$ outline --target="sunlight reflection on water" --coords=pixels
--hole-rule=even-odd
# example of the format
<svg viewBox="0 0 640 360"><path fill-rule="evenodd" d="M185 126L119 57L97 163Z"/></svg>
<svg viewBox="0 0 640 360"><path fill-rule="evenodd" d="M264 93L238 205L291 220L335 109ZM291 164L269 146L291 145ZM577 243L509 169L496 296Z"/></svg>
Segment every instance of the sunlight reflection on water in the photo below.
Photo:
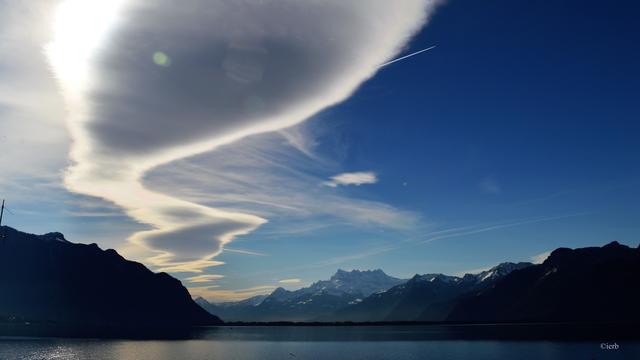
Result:
<svg viewBox="0 0 640 360"><path fill-rule="evenodd" d="M108 360L115 359L158 360L210 360L330 359L335 360L346 359L365 360L402 359L412 360L425 359L472 359L476 360L503 359L535 360L542 359L627 359L640 358L640 342L619 342L621 349L609 351L600 349L600 343L596 341L536 341L447 339L437 336L438 327L326 327L319 328L289 327L278 328L270 327L223 327L206 330L196 338L181 340L117 340L30 338L0 338L0 359L6 360L17 359L39 360L70 359Z"/></svg>

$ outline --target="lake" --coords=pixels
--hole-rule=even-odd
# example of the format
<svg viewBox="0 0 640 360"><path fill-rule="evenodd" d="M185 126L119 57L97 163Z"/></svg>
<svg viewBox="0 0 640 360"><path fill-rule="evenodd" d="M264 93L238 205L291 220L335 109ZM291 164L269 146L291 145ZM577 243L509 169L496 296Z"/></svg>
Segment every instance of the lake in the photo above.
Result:
<svg viewBox="0 0 640 360"><path fill-rule="evenodd" d="M202 360L211 359L234 360L319 359L339 360L344 359L362 360L403 359L411 360L434 359L456 360L461 359L487 360L500 359L536 360L547 359L640 359L640 341L611 338L590 328L529 326L497 325L427 325L423 326L347 326L329 327L293 326L268 327L252 326L241 327L225 326L198 329L181 338L168 340L76 339L54 338L0 337L0 359L69 359L108 360L112 359L161 360ZM601 349L603 342L610 345L613 349Z"/></svg>

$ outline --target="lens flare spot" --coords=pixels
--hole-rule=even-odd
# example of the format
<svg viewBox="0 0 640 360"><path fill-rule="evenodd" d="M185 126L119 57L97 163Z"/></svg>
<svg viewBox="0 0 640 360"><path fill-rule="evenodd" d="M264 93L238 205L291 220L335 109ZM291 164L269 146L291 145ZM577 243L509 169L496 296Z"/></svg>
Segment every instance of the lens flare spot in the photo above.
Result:
<svg viewBox="0 0 640 360"><path fill-rule="evenodd" d="M171 59L166 53L158 51L153 54L152 59L155 64L162 67L167 67L171 65Z"/></svg>

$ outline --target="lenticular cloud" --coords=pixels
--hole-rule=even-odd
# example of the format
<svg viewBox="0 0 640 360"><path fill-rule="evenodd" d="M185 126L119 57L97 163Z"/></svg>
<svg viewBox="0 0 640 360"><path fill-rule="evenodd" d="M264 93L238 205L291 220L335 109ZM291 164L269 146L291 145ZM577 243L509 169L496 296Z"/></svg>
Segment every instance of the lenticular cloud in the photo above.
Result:
<svg viewBox="0 0 640 360"><path fill-rule="evenodd" d="M267 221L257 216L209 208L145 189L139 181L146 171L163 163L213 149L248 135L281 129L299 123L325 108L345 99L382 64L394 57L422 25L435 5L435 0L369 0L355 1L333 0L224 0L212 1L196 0L114 1L103 7L86 6L87 1L69 0L63 2L57 23L56 39L45 49L68 104L67 123L74 140L71 156L74 163L67 171L66 182L70 190L103 198L122 206L132 218L150 226L151 230L133 234L129 240L145 253L146 263L175 271L197 271L217 263L211 260L236 236L248 233Z"/></svg>

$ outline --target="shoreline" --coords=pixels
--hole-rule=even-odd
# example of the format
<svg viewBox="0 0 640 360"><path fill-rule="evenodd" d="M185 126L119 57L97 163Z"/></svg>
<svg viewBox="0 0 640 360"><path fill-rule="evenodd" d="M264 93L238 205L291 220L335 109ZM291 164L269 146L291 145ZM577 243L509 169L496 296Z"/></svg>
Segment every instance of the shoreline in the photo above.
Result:
<svg viewBox="0 0 640 360"><path fill-rule="evenodd" d="M118 339L147 340L186 340L190 339L233 340L235 336L243 334L258 334L258 340L304 341L308 339L314 339L318 341L359 341L366 337L372 337L381 341L387 340L399 333L406 334L406 341L461 340L534 341L540 340L561 341L640 341L639 323L531 322L493 322L473 323L451 322L385 322L351 323L276 322L260 323L229 323L217 325L181 327L155 327L133 326L122 327L108 326L84 326L65 324L12 324L0 323L0 340L15 338L48 338L113 340Z"/></svg>

